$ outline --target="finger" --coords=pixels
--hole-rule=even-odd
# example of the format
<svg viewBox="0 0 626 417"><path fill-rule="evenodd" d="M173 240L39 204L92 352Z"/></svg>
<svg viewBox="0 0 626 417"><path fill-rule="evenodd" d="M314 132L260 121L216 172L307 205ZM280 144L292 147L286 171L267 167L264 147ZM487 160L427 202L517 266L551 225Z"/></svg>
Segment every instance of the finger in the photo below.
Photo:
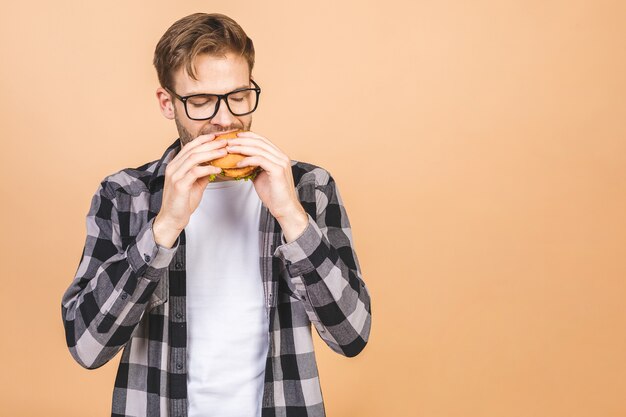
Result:
<svg viewBox="0 0 626 417"><path fill-rule="evenodd" d="M174 166L173 170L177 170L184 166L187 160L194 155L198 153L207 152L219 149L226 149L226 145L223 140L213 140L208 142L203 143L197 146L188 152L184 157L179 160L177 165ZM189 166L186 167L189 169Z"/></svg>
<svg viewBox="0 0 626 417"><path fill-rule="evenodd" d="M259 166L265 171L273 175L279 175L284 172L283 167L273 162L262 156L251 156L245 158L238 163L237 162L237 167L254 166Z"/></svg>
<svg viewBox="0 0 626 417"><path fill-rule="evenodd" d="M221 172L221 168L216 167L212 166L202 166L198 165L190 169L186 174L178 183L181 187L189 188L200 178L213 174L217 174Z"/></svg>
<svg viewBox="0 0 626 417"><path fill-rule="evenodd" d="M226 149L226 145L225 141L219 140L211 140L213 141L206 142L197 146L190 151L180 160L179 165L183 165L186 160L190 157L198 153L206 152L219 149Z"/></svg>
<svg viewBox="0 0 626 417"><path fill-rule="evenodd" d="M202 163L211 162L212 160L226 156L228 152L226 151L225 147L218 149L214 149L206 151L200 151L194 152L187 157L180 167L180 175L181 177L185 175L185 173L197 165L207 165Z"/></svg>
<svg viewBox="0 0 626 417"><path fill-rule="evenodd" d="M207 166L205 165L199 165L200 163L210 161L224 156L227 154L226 150L222 148L223 149L219 149L206 152L198 152L193 154L188 157L172 176L172 181L178 181L185 177L186 174L196 166ZM213 167L217 169L217 171L212 173L217 173L221 172L221 168Z"/></svg>
<svg viewBox="0 0 626 417"><path fill-rule="evenodd" d="M216 134L209 134L205 135L200 135L198 136L188 143L184 145L174 158L170 162L170 163L178 164L179 159L180 160L192 150L198 146L211 141L215 138Z"/></svg>
<svg viewBox="0 0 626 417"><path fill-rule="evenodd" d="M280 150L277 145L276 145L268 139L266 137L262 136L250 131L246 131L248 132L242 132L238 133L237 137L253 137L259 139L270 146L271 146L277 150L280 151Z"/></svg>
<svg viewBox="0 0 626 417"><path fill-rule="evenodd" d="M229 147L226 149L230 152L237 152L231 149L236 145L251 146L260 148L272 154L276 159L281 160L287 161L290 159L283 152L277 149L258 139L240 138L242 139L235 139L229 140Z"/></svg>
<svg viewBox="0 0 626 417"><path fill-rule="evenodd" d="M277 165L281 165L285 162L281 158L277 157L270 152L264 149L258 147L252 146L245 146L238 145L227 147L228 152L233 153L239 153L248 156L261 156L267 159L273 163Z"/></svg>
<svg viewBox="0 0 626 417"><path fill-rule="evenodd" d="M186 158L189 153L199 146L204 144L209 143L214 140L215 136L213 133L209 135L201 135L195 138L190 142L184 145L178 153L172 160L168 165L172 165L174 168L181 164L182 161Z"/></svg>

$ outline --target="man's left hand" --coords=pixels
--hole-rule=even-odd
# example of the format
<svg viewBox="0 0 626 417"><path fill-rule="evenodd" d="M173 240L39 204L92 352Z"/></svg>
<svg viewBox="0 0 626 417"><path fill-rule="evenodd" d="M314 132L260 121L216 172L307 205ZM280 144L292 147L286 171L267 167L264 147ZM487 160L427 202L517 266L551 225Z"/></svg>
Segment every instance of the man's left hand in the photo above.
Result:
<svg viewBox="0 0 626 417"><path fill-rule="evenodd" d="M254 187L261 200L281 225L286 241L294 240L304 229L308 223L308 217L298 198L294 183L290 158L268 139L255 133L249 131L238 133L238 138L228 140L227 152L232 153L239 153L247 156L238 165L239 167L250 166L260 166L262 169L253 180Z"/></svg>

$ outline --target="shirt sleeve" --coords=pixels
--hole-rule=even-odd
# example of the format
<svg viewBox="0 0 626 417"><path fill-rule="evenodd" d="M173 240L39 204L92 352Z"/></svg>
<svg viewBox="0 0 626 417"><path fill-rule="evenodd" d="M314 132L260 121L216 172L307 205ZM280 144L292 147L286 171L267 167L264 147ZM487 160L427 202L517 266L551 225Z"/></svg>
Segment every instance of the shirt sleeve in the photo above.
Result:
<svg viewBox="0 0 626 417"><path fill-rule="evenodd" d="M317 330L319 335L332 350L345 356L352 357L361 352L369 339L371 324L371 302L369 292L363 278L354 246L350 222L334 179L329 174L327 183L315 185L315 218L307 211L308 225L300 236L288 243L281 232L281 245L275 249L274 255L281 259L285 266L289 276L290 288L295 288L295 294L304 305L307 315Z"/></svg>
<svg viewBox="0 0 626 417"><path fill-rule="evenodd" d="M124 249L121 242L118 206L106 180L101 183L93 197L86 218L87 236L79 264L73 280L62 297L62 311L67 345L74 359L84 367L91 369L101 366L107 362L126 344L145 311L151 295L164 275L178 248L179 237L172 248L166 248L155 243L153 229L154 218L145 224L136 236L132 237Z"/></svg>

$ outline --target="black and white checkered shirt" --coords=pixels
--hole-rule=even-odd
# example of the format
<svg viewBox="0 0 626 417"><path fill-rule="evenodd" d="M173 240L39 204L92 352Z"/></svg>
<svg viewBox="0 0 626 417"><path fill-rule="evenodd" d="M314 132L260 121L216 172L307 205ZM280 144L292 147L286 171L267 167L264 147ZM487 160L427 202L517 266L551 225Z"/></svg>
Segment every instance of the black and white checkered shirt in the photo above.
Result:
<svg viewBox="0 0 626 417"><path fill-rule="evenodd" d="M73 281L62 298L62 310L67 344L74 359L84 367L92 369L102 366L124 347L115 382L112 403L112 416L187 416L186 310L185 233L181 233L171 250L156 244L152 230L153 221L160 209L163 191L165 167L181 149L178 139L167 148L160 160L153 161L134 169L127 168L106 177L97 189L86 217L87 235L82 255ZM262 410L262 417L324 416L325 412L312 340L311 322L325 343L335 352L350 357L357 355L367 344L371 325L370 294L363 280L354 247L350 224L335 181L326 169L307 163L292 161L292 171L299 199L309 218L309 225L296 240L287 243L276 220L262 204L259 235L260 267L269 322L269 347L266 362Z"/></svg>

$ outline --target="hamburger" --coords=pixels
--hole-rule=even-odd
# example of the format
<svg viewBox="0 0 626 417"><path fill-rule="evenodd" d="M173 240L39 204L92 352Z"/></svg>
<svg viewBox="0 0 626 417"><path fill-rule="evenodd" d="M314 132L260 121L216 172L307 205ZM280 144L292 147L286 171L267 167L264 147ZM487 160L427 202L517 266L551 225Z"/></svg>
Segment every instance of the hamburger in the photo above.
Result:
<svg viewBox="0 0 626 417"><path fill-rule="evenodd" d="M221 175L232 178L236 180L253 180L255 177L261 169L259 166L253 166L237 167L237 163L248 156L237 153L228 153L227 155L207 162L201 163L201 165L212 165L222 169ZM224 140L237 138L237 134L245 131L240 129L235 131L216 136L214 140ZM214 181L215 174L210 175L210 181Z"/></svg>

